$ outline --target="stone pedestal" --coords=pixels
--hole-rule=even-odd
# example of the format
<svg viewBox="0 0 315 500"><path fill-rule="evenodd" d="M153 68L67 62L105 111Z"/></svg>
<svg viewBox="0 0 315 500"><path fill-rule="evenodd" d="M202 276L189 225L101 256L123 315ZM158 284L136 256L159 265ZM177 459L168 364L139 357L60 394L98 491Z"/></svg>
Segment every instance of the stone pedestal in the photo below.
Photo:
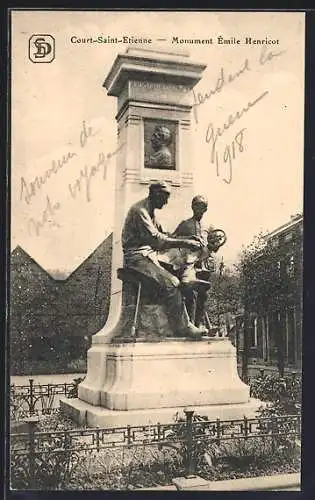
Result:
<svg viewBox="0 0 315 500"><path fill-rule="evenodd" d="M79 387L79 400L62 400L61 404L64 411L73 416L78 422L101 426L114 425L143 425L147 423L170 423L177 413L182 413L185 407L193 407L197 413L213 418L231 419L252 416L257 408L257 402L249 399L249 387L240 380L237 370L235 349L227 338L205 338L201 341L191 341L179 338L155 342L140 342L124 344L112 344L93 346L88 355L88 373L86 379Z"/></svg>

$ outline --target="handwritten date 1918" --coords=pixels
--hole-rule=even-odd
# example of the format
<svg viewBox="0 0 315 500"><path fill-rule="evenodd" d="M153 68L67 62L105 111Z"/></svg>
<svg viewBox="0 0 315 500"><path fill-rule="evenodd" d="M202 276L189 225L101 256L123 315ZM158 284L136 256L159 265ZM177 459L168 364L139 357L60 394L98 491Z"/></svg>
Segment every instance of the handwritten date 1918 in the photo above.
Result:
<svg viewBox="0 0 315 500"><path fill-rule="evenodd" d="M215 150L215 158L211 161L216 164L216 172L217 176L221 176L221 170L222 164L227 167L227 175L222 178L225 183L229 184L232 182L233 172L233 162L236 160L240 153L244 151L245 147L243 143L244 136L244 132L247 128L242 128L234 137L231 143L225 146L222 151Z"/></svg>

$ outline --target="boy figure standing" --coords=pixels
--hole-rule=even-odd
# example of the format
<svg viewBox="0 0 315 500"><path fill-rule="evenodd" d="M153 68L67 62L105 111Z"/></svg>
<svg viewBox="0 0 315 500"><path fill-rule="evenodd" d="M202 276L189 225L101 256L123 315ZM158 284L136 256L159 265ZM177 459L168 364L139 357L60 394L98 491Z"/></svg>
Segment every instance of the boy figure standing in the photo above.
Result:
<svg viewBox="0 0 315 500"><path fill-rule="evenodd" d="M204 262L209 260L212 252L216 252L226 240L225 233L221 230L214 230L213 227L206 227L202 222L202 218L208 207L208 202L205 197L198 195L193 198L192 203L193 216L190 218L181 222L178 226L173 234L177 238L193 238L200 243L200 248L196 250L192 250L185 248L173 249L159 253L159 260L172 266L177 273L181 282L186 306L190 318L198 328L202 324L205 314L205 308L210 282L198 279L197 265L206 270L206 280L211 272L204 267ZM221 233L220 237L218 233Z"/></svg>
<svg viewBox="0 0 315 500"><path fill-rule="evenodd" d="M187 284L187 286L184 292L187 311L191 319L195 312L194 324L199 327L202 323L204 317L206 300L207 300L208 290L209 287L201 286L196 289L189 287L189 282L196 280L196 273L195 268L197 261L203 258L209 257L208 244L209 227L207 229L201 221L208 208L208 201L204 196L198 195L193 198L191 206L194 215L190 218L181 222L176 229L173 236L180 237L196 237L201 244L201 250L199 259L190 259L190 263L188 256L187 265L183 271L181 279L182 283Z"/></svg>

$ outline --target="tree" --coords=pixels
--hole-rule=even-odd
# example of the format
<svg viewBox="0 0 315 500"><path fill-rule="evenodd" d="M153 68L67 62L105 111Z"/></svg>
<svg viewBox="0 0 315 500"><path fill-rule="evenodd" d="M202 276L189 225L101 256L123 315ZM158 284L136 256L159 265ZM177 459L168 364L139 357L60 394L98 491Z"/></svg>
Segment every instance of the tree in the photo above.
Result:
<svg viewBox="0 0 315 500"><path fill-rule="evenodd" d="M231 322L233 317L239 310L242 305L242 293L240 285L240 279L239 274L236 269L226 267L216 259L215 265L216 271L212 273L212 275L210 279L212 284L207 303L207 310L211 323L219 325L220 321L220 318L224 317Z"/></svg>

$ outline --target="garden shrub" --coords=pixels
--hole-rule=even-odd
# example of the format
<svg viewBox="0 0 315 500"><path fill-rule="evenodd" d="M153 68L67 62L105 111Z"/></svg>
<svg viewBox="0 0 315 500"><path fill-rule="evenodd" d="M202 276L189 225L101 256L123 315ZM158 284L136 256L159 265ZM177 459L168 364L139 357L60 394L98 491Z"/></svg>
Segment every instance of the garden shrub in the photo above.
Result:
<svg viewBox="0 0 315 500"><path fill-rule="evenodd" d="M261 409L261 416L295 415L300 413L302 401L302 380L301 376L294 373L281 378L273 374L262 374L250 381L250 389L251 397L257 398L264 402L270 403L265 407Z"/></svg>
<svg viewBox="0 0 315 500"><path fill-rule="evenodd" d="M157 445L148 446L144 446L116 449L108 449L102 450L98 453L93 453L86 457L68 484L68 489L78 489L82 490L91 489L95 489L128 490L138 488L143 488L170 484L173 477L184 474L184 470L181 456L176 450L165 447L160 449Z"/></svg>
<svg viewBox="0 0 315 500"><path fill-rule="evenodd" d="M90 338L68 336L54 335L49 338L41 337L29 339L22 335L17 338L12 338L10 342L10 367L11 375L34 375L45 374L68 373L82 373L86 372L86 355L87 351L90 346Z"/></svg>

